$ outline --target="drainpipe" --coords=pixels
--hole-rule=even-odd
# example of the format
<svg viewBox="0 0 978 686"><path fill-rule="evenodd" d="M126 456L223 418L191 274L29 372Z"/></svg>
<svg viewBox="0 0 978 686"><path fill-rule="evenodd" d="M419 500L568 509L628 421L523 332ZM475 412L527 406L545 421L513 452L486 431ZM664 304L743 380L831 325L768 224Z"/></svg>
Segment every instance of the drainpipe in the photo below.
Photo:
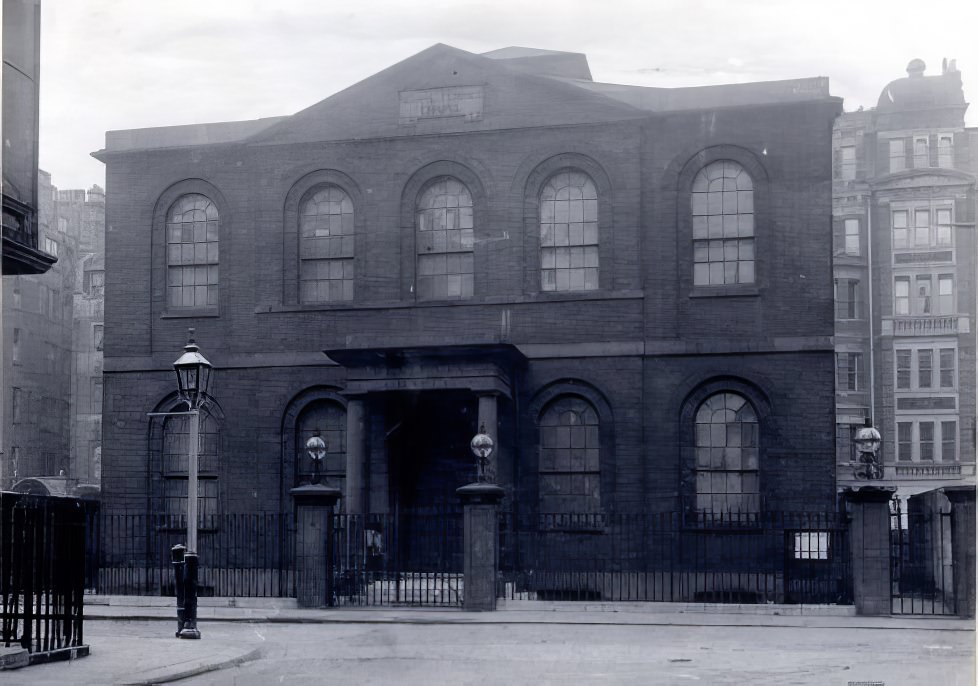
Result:
<svg viewBox="0 0 978 686"><path fill-rule="evenodd" d="M869 340L870 344L869 351L869 413L875 424L877 423L875 407L875 394L874 331L873 288L874 288L872 247L873 235L872 212L873 197L871 193L867 206L867 262L868 270L867 274L868 282L868 309L867 314L869 325Z"/></svg>

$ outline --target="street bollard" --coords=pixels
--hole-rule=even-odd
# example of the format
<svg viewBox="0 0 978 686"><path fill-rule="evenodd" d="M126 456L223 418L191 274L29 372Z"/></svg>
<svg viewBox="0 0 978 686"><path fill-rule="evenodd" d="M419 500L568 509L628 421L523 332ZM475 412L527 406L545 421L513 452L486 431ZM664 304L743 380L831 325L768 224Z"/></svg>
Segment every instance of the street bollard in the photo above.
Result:
<svg viewBox="0 0 978 686"><path fill-rule="evenodd" d="M196 553L188 552L184 554L185 566L184 606L183 615L183 628L179 633L179 637L183 639L199 639L201 635L197 625L198 565L199 561Z"/></svg>
<svg viewBox="0 0 978 686"><path fill-rule="evenodd" d="M184 625L185 562L184 558L186 551L186 547L180 543L171 548L171 561L173 566L175 577L175 587L177 610L177 629L174 635L179 638Z"/></svg>

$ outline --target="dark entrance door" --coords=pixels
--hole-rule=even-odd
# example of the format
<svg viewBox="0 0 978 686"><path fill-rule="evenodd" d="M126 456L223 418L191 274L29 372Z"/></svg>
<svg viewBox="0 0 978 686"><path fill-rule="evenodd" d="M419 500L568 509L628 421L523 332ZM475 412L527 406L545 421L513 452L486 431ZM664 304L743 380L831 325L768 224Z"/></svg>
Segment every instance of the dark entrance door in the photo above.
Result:
<svg viewBox="0 0 978 686"><path fill-rule="evenodd" d="M398 547L402 560L414 571L444 571L457 566L461 571L461 511L455 492L458 487L475 480L476 470L468 444L477 431L477 401L472 393L457 391L398 394L390 407L389 417L392 421L388 442L391 509L398 517Z"/></svg>

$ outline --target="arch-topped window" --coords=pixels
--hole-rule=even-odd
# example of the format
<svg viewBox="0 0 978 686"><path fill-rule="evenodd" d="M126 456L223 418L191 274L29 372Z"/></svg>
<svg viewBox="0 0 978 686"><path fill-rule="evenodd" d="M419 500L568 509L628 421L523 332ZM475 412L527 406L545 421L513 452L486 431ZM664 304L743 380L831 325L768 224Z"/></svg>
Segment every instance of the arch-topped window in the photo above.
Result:
<svg viewBox="0 0 978 686"><path fill-rule="evenodd" d="M598 232L598 200L595 184L588 175L580 171L568 170L553 175L544 186L540 196L540 239L541 291L563 291L596 290L598 286L599 253Z"/></svg>
<svg viewBox="0 0 978 686"><path fill-rule="evenodd" d="M416 209L417 247L417 298L422 299L459 299L472 297L474 290L474 225L472 197L468 188L455 177L441 177L429 184L418 198Z"/></svg>
<svg viewBox="0 0 978 686"><path fill-rule="evenodd" d="M193 193L180 196L167 212L166 223L167 251L167 305L172 308L199 308L218 307L218 256L219 220L217 206L205 195Z"/></svg>
<svg viewBox="0 0 978 686"><path fill-rule="evenodd" d="M696 286L735 284L749 284L755 282L754 210L753 183L751 176L740 164L731 160L720 160L709 164L699 171L693 181L691 197L693 229L693 281Z"/></svg>
<svg viewBox="0 0 978 686"><path fill-rule="evenodd" d="M186 416L165 417L163 424L158 466L159 500L156 512L178 517L186 515L188 490L189 420ZM200 416L200 448L198 458L198 521L201 528L212 529L217 527L216 516L221 513L219 494L219 479L221 468L220 435L218 422L210 415L205 413Z"/></svg>
<svg viewBox="0 0 978 686"><path fill-rule="evenodd" d="M300 243L299 256L300 302L307 303L348 301L353 299L354 281L354 212L353 203L349 195L337 185L329 184L318 189L301 203L299 214Z"/></svg>
<svg viewBox="0 0 978 686"><path fill-rule="evenodd" d="M695 509L698 513L712 517L731 514L752 514L760 511L758 425L757 413L749 401L740 394L729 392L718 392L706 398L696 411L694 420L695 442Z"/></svg>
<svg viewBox="0 0 978 686"><path fill-rule="evenodd" d="M600 451L599 418L595 408L587 401L577 396L558 396L544 408L539 419L539 512L564 513L600 513Z"/></svg>
<svg viewBox="0 0 978 686"><path fill-rule="evenodd" d="M311 482L314 471L312 462L305 449L305 442L314 435L320 436L326 442L326 455L321 466L322 481L345 492L346 450L346 410L340 403L330 400L315 400L304 408L297 419L295 427L295 485Z"/></svg>

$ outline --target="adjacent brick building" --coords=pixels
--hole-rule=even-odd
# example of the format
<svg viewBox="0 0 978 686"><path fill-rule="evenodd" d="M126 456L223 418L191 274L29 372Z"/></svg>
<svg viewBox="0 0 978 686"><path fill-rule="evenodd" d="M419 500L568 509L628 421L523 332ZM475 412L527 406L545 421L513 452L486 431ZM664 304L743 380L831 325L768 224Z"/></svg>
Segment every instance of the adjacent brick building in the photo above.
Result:
<svg viewBox="0 0 978 686"><path fill-rule="evenodd" d="M975 484L976 179L978 175L978 130L964 127L965 101L960 74L953 61L944 63L940 74L925 76L925 64L917 58L909 63L906 75L883 88L876 108L843 114L836 122L833 144L835 159L833 198L835 236L838 468L840 488L864 482L851 443L852 430L870 416L882 434L883 483L897 487L900 496L909 496L944 486Z"/></svg>
<svg viewBox="0 0 978 686"><path fill-rule="evenodd" d="M683 511L692 517L786 509L827 510L835 508L831 151L832 124L841 107L822 78L701 88L661 89L594 83L583 55L509 48L480 56L438 44L292 116L264 120L109 132L98 158L106 163L107 197L103 502L106 508L183 513L186 493L186 428L181 419L150 419L146 414L180 408L171 367L193 326L202 352L215 365L214 414L205 422L201 468L202 512L292 511L288 490L307 478L311 468L302 446L316 432L327 441L327 478L345 490L345 510L380 512L415 510L454 502L454 489L475 477L467 442L482 424L497 439L496 470L510 506L528 511L584 512Z"/></svg>

